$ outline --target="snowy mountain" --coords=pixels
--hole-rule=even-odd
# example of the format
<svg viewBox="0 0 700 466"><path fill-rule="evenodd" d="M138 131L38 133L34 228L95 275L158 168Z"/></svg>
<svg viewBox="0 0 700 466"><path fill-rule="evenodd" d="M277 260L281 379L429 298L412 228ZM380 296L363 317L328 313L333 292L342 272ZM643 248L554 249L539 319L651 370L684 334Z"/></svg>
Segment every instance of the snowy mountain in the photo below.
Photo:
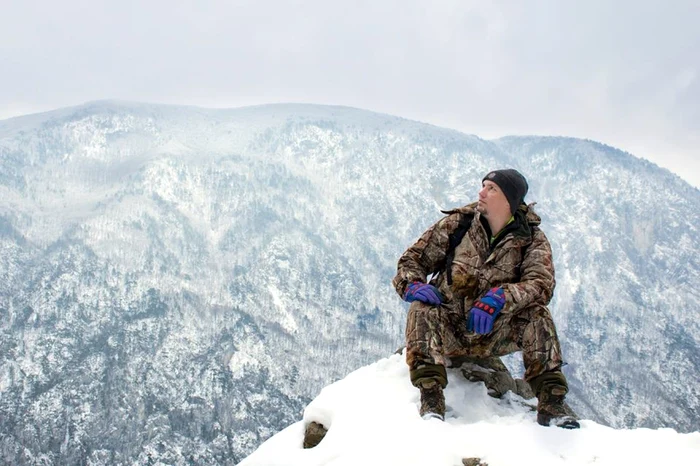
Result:
<svg viewBox="0 0 700 466"><path fill-rule="evenodd" d="M531 185L527 201L535 201L554 250L558 284L552 308L569 365L565 369L572 386L571 403L584 418L615 427L671 427L681 432L697 431L700 424L700 303L697 299L700 192L665 170L599 143L565 138L515 137L492 141L394 117L349 108L302 105L280 105L221 110L110 102L97 103L2 121L0 125L0 453L4 462L19 464L149 464L236 464L267 438L298 419L304 407L326 385L392 352L401 345L406 308L390 286L398 256L440 215L439 210L473 201L483 175L492 168L511 166L524 172ZM521 370L517 356L506 360L515 372Z"/></svg>
<svg viewBox="0 0 700 466"><path fill-rule="evenodd" d="M498 399L491 398L483 384L467 382L456 369L448 369L450 383L445 391L447 410L445 422L434 420L424 421L419 416L419 391L410 384L404 355L397 354L355 371L342 380L324 388L305 410L304 419L291 425L265 442L239 466L279 466L350 465L356 464L409 466L500 465L526 464L566 466L588 464L617 466L629 464L651 466L662 464L695 465L700 462L700 432L680 434L670 429L647 429L617 430L584 420L580 430L565 430L555 427L541 427L536 422L533 407L537 399L525 400L513 395ZM328 431L318 445L307 449L302 448L305 428L312 421L328 427Z"/></svg>

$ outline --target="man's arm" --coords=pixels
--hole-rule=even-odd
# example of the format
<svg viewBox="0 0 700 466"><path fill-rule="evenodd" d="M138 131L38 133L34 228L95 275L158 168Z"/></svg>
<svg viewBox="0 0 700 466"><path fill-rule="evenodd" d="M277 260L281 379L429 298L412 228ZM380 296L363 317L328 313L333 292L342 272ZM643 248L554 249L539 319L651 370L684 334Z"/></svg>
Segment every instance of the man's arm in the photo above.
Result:
<svg viewBox="0 0 700 466"><path fill-rule="evenodd" d="M552 297L556 282L550 243L543 232L536 228L533 232L533 242L528 246L521 265L521 279L518 283L504 284L503 288L506 296L505 312L514 313L532 304L548 305Z"/></svg>
<svg viewBox="0 0 700 466"><path fill-rule="evenodd" d="M416 281L425 283L428 275L438 272L443 268L449 244L449 236L458 226L460 214L455 213L445 217L425 231L419 239L403 253L398 262L397 273L392 282L398 294L403 298L406 287L409 283Z"/></svg>

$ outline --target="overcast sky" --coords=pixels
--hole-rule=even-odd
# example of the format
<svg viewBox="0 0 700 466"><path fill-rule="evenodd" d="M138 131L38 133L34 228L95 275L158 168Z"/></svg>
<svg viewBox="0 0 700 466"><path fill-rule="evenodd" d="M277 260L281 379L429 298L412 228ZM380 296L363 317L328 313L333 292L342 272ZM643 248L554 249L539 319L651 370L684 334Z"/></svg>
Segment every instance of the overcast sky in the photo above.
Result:
<svg viewBox="0 0 700 466"><path fill-rule="evenodd" d="M346 105L405 117L490 138L514 134L560 135L594 139L655 162L700 188L700 0L485 1L477 0L268 1L94 0L0 0L0 119L103 99L113 99L220 107L235 107L265 103L292 102Z"/></svg>

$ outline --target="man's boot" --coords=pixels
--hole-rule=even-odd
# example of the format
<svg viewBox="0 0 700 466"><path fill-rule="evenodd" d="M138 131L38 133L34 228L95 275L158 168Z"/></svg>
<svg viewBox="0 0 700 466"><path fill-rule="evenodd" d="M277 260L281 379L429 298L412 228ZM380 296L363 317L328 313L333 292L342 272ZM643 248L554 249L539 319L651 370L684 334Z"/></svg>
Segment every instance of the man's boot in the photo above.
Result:
<svg viewBox="0 0 700 466"><path fill-rule="evenodd" d="M567 429L576 429L580 428L577 416L564 401L565 395L567 392L567 388L557 385L544 386L538 396L537 415L537 421L540 425L547 426L553 425Z"/></svg>
<svg viewBox="0 0 700 466"><path fill-rule="evenodd" d="M428 379L419 383L419 387L421 395L421 400L420 415L424 420L435 419L444 420L445 410L445 400L442 387L438 381L433 379Z"/></svg>

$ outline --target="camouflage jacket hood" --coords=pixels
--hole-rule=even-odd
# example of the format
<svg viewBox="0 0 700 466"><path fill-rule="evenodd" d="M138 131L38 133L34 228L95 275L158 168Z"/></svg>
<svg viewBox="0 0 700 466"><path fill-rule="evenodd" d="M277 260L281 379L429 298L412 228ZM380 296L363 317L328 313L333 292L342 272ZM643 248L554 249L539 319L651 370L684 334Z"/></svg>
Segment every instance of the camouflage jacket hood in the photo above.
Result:
<svg viewBox="0 0 700 466"><path fill-rule="evenodd" d="M503 287L506 295L506 305L502 313L515 313L520 309L533 304L546 305L551 299L555 285L554 271L550 244L539 227L541 220L531 205L521 205L515 214L515 222L506 228L502 236L492 247L485 222L476 208L476 202L466 206L442 212L447 215L428 229L399 259L397 273L392 282L396 290L402 297L408 283L415 281L425 282L428 276L432 276L431 281L443 294L446 304L452 304L469 309L474 301L493 287ZM451 264L446 264L450 236L458 227L464 216L472 217L471 223L461 242L456 246ZM452 283L448 284L445 274L447 266L451 268Z"/></svg>

